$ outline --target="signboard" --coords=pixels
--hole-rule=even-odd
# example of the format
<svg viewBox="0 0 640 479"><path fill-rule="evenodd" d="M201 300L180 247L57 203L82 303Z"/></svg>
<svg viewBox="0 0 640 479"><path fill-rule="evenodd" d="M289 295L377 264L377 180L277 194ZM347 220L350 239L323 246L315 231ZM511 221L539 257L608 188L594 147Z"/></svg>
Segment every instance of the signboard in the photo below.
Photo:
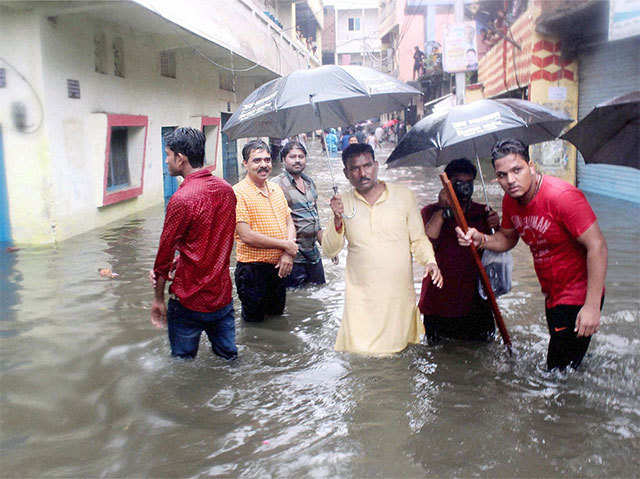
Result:
<svg viewBox="0 0 640 479"><path fill-rule="evenodd" d="M477 48L476 41L476 24L473 20L466 22L450 24L447 26L444 43L443 58L443 70L450 73L461 72L472 70L477 70L478 66Z"/></svg>
<svg viewBox="0 0 640 479"><path fill-rule="evenodd" d="M618 40L634 36L640 35L640 0L610 0L609 36L609 41Z"/></svg>

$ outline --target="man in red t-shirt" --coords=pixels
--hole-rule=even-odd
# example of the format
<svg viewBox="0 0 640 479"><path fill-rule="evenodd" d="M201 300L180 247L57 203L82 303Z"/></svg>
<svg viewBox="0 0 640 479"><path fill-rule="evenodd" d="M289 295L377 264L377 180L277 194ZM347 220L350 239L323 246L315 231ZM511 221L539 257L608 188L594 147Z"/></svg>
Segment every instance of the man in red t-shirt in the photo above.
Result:
<svg viewBox="0 0 640 479"><path fill-rule="evenodd" d="M438 342L440 338L446 338L479 341L492 340L495 329L493 316L487 301L482 299L478 292L478 281L479 273L471 252L458 244L455 228L455 221L451 213L446 193L444 189L440 191L438 202L424 207L421 212L426 232L434 248L436 259L444 279L442 288L436 288L431 283L430 278L423 278L419 307L423 317L427 340L432 344ZM486 210L486 206L472 201L473 183L477 173L475 166L465 157L450 162L445 169L464 211L468 224L484 233L488 233L499 226L499 216L494 210Z"/></svg>
<svg viewBox="0 0 640 479"><path fill-rule="evenodd" d="M501 230L490 236L471 227L465 236L458 227L457 231L460 244L467 247L470 243L495 251L505 251L514 247L520 237L529 246L533 256L534 265L545 299L546 315L550 336L547 363L548 369L572 367L577 368L585 355L592 335L597 332L600 324L600 312L603 302L607 260L607 246L594 213L582 192L570 184L551 176L544 176L537 172L529 159L527 146L518 140L508 139L497 142L492 151L492 160L498 182L506 193L503 199L503 216Z"/></svg>
<svg viewBox="0 0 640 479"><path fill-rule="evenodd" d="M191 128L178 128L164 138L169 174L173 176L181 176L185 179L168 202L163 229L151 278L154 285L154 298L151 309L151 322L159 328L167 325L172 357L192 358L196 356L201 332L206 332L215 354L226 359L234 359L238 356L235 341L235 324L231 293L232 289L229 267L236 223L236 197L230 185L203 168L205 137L201 131ZM170 298L167 306L164 301L165 282L170 279L169 272L175 265L175 272L170 289ZM176 249L180 253L174 263Z"/></svg>

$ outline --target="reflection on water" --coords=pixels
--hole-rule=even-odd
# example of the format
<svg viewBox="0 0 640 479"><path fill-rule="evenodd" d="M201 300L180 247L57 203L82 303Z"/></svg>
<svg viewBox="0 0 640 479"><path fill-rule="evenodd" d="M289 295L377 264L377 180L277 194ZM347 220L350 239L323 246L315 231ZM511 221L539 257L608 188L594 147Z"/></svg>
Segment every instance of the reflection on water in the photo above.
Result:
<svg viewBox="0 0 640 479"><path fill-rule="evenodd" d="M427 476L542 477L565 475L587 477L627 477L637 475L640 446L640 342L635 335L639 318L639 208L633 204L589 195L609 244L610 257L603 325L592 344L582 372L561 374L544 372L547 337L542 300L526 245L515 248L514 291L499 299L516 351L510 359L499 340L489 345L446 343L433 347L417 344L390 358L369 358L332 351L343 305L344 251L337 266L325 261L328 285L289 292L286 313L261 324L238 324L239 359L229 365L202 348L195 362L170 360L166 333L153 329L148 320L152 294L145 275L152 264L162 224L162 206L57 245L0 253L2 374L0 447L4 477L75 476L216 477L423 477ZM435 169L417 168L388 171L381 167L381 178L405 183L415 191L421 205L434 200L440 188ZM307 169L318 183L325 224L329 215L330 177L325 163L315 158ZM489 182L489 196L494 207L499 208L500 188ZM116 280L100 277L96 269L107 266L120 275ZM347 188L339 160L334 160L334 171L341 188ZM416 268L416 289L420 284L420 268Z"/></svg>

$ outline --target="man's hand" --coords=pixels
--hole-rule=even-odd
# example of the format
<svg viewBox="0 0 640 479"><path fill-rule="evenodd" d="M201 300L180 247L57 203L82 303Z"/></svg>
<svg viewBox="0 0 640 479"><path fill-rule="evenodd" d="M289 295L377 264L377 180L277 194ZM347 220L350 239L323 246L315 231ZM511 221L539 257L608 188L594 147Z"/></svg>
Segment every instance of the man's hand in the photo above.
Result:
<svg viewBox="0 0 640 479"><path fill-rule="evenodd" d="M165 302L154 299L151 309L151 321L154 326L161 329L167 326L167 322L166 316L167 312L167 308Z"/></svg>
<svg viewBox="0 0 640 479"><path fill-rule="evenodd" d="M340 195L337 194L331 198L330 202L330 206L333 212L334 216L334 222L336 229L340 229L342 226L342 219L344 212L344 206Z"/></svg>
<svg viewBox="0 0 640 479"><path fill-rule="evenodd" d="M494 230L497 230L500 222L499 214L488 206L486 207L487 215L487 223L490 228Z"/></svg>
<svg viewBox="0 0 640 479"><path fill-rule="evenodd" d="M443 187L440 192L438 196L438 206L442 208L445 208L450 207L449 201L449 197L446 190Z"/></svg>
<svg viewBox="0 0 640 479"><path fill-rule="evenodd" d="M155 289L157 282L155 273L153 269L149 270L149 280L153 288Z"/></svg>
<svg viewBox="0 0 640 479"><path fill-rule="evenodd" d="M427 263L425 270L425 277L430 276L433 284L438 288L442 288L443 284L443 278L441 273L436 263Z"/></svg>
<svg viewBox="0 0 640 479"><path fill-rule="evenodd" d="M283 249L285 253L286 254L295 257L298 251L298 246L295 240L285 240L285 246Z"/></svg>
<svg viewBox="0 0 640 479"><path fill-rule="evenodd" d="M578 313L576 321L575 331L579 337L584 336L586 337L591 336L597 332L600 324L601 313L599 307L592 307L585 304Z"/></svg>
<svg viewBox="0 0 640 479"><path fill-rule="evenodd" d="M469 228L466 234L463 233L460 227L456 227L455 230L457 234L458 239L458 243L462 246L468 247L473 243L478 248L482 242L483 234L474 228Z"/></svg>
<svg viewBox="0 0 640 479"><path fill-rule="evenodd" d="M293 262L294 256L290 255L286 253L283 253L280 258L279 262L275 266L276 269L278 269L278 275L281 279L287 276L291 273L293 266Z"/></svg>

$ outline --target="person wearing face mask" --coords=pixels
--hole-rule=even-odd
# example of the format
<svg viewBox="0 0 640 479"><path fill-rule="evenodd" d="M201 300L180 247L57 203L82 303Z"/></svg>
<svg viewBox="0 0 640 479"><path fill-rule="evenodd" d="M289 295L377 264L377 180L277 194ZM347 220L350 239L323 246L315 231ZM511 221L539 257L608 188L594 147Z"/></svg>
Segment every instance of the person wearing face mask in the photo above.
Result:
<svg viewBox="0 0 640 479"><path fill-rule="evenodd" d="M444 278L444 287L435 289L430 282L423 280L419 308L423 315L426 336L429 343L434 344L443 338L479 341L489 341L493 338L495 330L493 317L488 303L480 297L477 288L479 272L469 249L459 245L455 229L456 223L451 210L446 192L443 188L438 195L438 202L424 207L421 211L426 233L433 245L437 262ZM476 168L469 160L462 158L453 161L448 164L445 171L453 186L469 225L484 233L488 233L499 225L499 214L483 205L472 201Z"/></svg>

